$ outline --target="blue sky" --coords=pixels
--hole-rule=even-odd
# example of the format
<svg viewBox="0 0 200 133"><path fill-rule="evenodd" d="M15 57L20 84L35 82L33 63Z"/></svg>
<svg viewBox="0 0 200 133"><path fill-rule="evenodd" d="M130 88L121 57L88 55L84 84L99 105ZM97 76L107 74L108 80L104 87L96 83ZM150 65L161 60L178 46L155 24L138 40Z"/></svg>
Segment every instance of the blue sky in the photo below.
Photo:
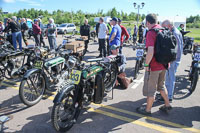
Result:
<svg viewBox="0 0 200 133"><path fill-rule="evenodd" d="M129 13L133 11L133 12L137 12L137 11L133 6L133 2L135 2L139 4L143 2L145 2L144 8L139 12L144 14L151 13L156 13L160 15L161 16L176 16L176 15L189 17L187 16L194 15L192 16L199 14L200 16L200 0L0 0L0 5L3 9L3 11L14 12L24 8L26 9L33 8L38 9L47 10L51 12L54 10L60 9L66 11L72 11L70 10L76 11L81 9L84 12L96 12L100 9L101 9L105 12L113 8L114 6L119 11L123 10L124 12Z"/></svg>

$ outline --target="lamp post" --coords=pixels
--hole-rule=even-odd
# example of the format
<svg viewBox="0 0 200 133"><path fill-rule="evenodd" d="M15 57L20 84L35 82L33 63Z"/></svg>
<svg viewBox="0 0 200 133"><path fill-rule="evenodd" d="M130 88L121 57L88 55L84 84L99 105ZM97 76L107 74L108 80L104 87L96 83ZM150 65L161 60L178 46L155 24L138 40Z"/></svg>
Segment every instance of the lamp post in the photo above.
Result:
<svg viewBox="0 0 200 133"><path fill-rule="evenodd" d="M135 9L138 9L137 20L137 24L138 26L139 16L139 11L141 8L142 10L145 4L143 1L141 4L138 4L134 2L133 4Z"/></svg>

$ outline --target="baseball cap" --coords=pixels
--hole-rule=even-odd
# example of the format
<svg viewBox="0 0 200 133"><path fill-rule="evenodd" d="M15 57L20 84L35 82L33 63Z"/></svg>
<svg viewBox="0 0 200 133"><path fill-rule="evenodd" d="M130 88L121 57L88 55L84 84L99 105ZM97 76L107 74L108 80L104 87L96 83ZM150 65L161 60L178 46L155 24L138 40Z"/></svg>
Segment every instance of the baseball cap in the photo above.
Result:
<svg viewBox="0 0 200 133"><path fill-rule="evenodd" d="M119 20L115 17L113 17L112 20L117 22Z"/></svg>
<svg viewBox="0 0 200 133"><path fill-rule="evenodd" d="M121 22L121 20L122 19L118 18L118 22Z"/></svg>
<svg viewBox="0 0 200 133"><path fill-rule="evenodd" d="M38 19L34 19L34 22L38 21Z"/></svg>
<svg viewBox="0 0 200 133"><path fill-rule="evenodd" d="M110 49L113 50L115 50L119 48L120 47L116 45L112 45Z"/></svg>

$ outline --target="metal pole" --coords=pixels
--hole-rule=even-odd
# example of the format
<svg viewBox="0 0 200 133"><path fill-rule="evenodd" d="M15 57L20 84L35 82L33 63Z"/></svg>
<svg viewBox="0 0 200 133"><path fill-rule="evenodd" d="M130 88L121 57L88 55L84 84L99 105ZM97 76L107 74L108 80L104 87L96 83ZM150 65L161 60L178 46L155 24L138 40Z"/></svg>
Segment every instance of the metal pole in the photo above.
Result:
<svg viewBox="0 0 200 133"><path fill-rule="evenodd" d="M140 5L138 5L138 9L137 20L137 27L138 25L139 17L139 13Z"/></svg>

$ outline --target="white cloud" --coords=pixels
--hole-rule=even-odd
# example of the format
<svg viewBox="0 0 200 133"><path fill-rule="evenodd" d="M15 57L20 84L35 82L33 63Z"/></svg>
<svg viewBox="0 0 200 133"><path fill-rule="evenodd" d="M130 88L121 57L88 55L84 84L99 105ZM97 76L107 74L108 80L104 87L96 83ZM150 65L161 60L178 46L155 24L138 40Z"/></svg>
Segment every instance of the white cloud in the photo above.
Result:
<svg viewBox="0 0 200 133"><path fill-rule="evenodd" d="M30 0L18 0L18 1L26 3L29 5L34 6L41 6L41 4L37 2Z"/></svg>
<svg viewBox="0 0 200 133"><path fill-rule="evenodd" d="M15 0L2 0L6 3L15 3Z"/></svg>

